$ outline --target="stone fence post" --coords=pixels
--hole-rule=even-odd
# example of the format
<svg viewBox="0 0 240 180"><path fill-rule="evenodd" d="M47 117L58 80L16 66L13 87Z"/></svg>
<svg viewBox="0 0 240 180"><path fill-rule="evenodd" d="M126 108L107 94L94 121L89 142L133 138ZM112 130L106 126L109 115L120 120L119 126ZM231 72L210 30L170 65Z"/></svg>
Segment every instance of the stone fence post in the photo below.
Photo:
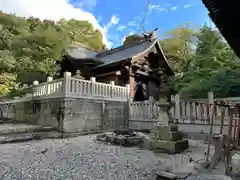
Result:
<svg viewBox="0 0 240 180"><path fill-rule="evenodd" d="M179 122L181 117L179 116L181 116L180 111L180 107L181 109L180 104L180 96L181 95L177 94L175 96L175 105L174 103L175 107L174 110L175 108L175 113L174 111L175 114L174 115L176 119L177 122Z"/></svg>
<svg viewBox="0 0 240 180"><path fill-rule="evenodd" d="M95 77L91 77L90 79L91 83L91 95L93 96L97 93L95 87L96 78Z"/></svg>
<svg viewBox="0 0 240 180"><path fill-rule="evenodd" d="M113 98L115 94L115 88L114 90L115 86L115 81L110 81L111 89L111 97Z"/></svg>
<svg viewBox="0 0 240 180"><path fill-rule="evenodd" d="M33 96L37 96L38 95L37 88L34 87L35 85L36 87L39 83L39 81L35 81L37 80L33 81L33 91Z"/></svg>
<svg viewBox="0 0 240 180"><path fill-rule="evenodd" d="M49 95L50 94L52 89L51 90L51 85L49 84L47 84L46 91L46 95ZM47 82L49 82L53 81L53 77L47 77Z"/></svg>
<svg viewBox="0 0 240 180"><path fill-rule="evenodd" d="M63 90L64 96L68 96L68 95L71 91L71 72L64 72Z"/></svg>
<svg viewBox="0 0 240 180"><path fill-rule="evenodd" d="M126 84L125 87L127 88L127 92L126 97L128 100L131 96L130 95L130 84Z"/></svg>
<svg viewBox="0 0 240 180"><path fill-rule="evenodd" d="M127 89L127 93L126 95L127 99L127 103L124 110L124 128L129 128L129 122L131 114L131 105L132 101L130 93L130 84L126 84L125 86Z"/></svg>

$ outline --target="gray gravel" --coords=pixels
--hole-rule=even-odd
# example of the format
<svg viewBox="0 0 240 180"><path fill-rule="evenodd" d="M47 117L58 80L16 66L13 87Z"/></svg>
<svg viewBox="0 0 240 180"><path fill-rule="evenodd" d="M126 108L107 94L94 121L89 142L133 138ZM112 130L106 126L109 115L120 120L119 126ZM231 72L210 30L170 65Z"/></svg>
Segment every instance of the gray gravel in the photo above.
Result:
<svg viewBox="0 0 240 180"><path fill-rule="evenodd" d="M83 136L75 138L71 138L62 140L46 140L21 143L0 145L0 180L49 180L47 179L56 180L78 180L76 179L85 180L155 180L156 172L160 170L167 170L177 172L193 172L195 164L189 164L189 157L191 156L195 159L202 159L206 146L199 141L191 141L191 147L189 151L182 154L172 156L164 154L154 154L153 152L136 148L128 148L103 144L95 141L94 142L95 136ZM199 179L199 176L193 178L190 180ZM40 153L43 152L46 148L48 150L44 153ZM222 180L219 178L214 178L217 180Z"/></svg>

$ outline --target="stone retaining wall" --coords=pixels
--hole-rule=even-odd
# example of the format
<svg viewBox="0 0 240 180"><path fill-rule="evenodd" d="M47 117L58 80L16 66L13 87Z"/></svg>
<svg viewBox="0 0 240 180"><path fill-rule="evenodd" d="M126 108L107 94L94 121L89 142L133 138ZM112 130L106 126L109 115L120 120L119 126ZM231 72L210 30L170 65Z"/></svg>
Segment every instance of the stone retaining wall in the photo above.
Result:
<svg viewBox="0 0 240 180"><path fill-rule="evenodd" d="M102 100L83 99L77 98L54 98L52 99L44 99L34 100L30 99L28 100L14 101L2 104L0 106L2 110L4 118L30 124L35 124L54 127L61 131L68 132L80 132L102 130L106 129L119 128L123 128L126 124L126 120L128 116L128 102L118 102Z"/></svg>

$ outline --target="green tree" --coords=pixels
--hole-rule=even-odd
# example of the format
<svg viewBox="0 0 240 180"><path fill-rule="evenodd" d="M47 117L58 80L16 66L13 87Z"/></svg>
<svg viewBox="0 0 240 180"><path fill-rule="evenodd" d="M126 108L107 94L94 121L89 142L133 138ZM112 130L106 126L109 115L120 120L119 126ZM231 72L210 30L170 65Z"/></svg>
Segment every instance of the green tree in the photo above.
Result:
<svg viewBox="0 0 240 180"><path fill-rule="evenodd" d="M167 58L173 67L176 72L181 72L185 70L190 58L194 53L195 49L195 32L192 27L186 26L181 26L170 31L166 32L164 36L167 37L160 41L160 42Z"/></svg>
<svg viewBox="0 0 240 180"><path fill-rule="evenodd" d="M27 18L18 17L13 14L6 14L0 11L0 85L1 83L0 91L0 95L9 93L18 89L20 84L31 84L33 80L43 81L47 75L54 75L55 61L61 58L62 54L66 48L73 44L81 43L96 51L101 51L105 49L105 47L102 41L102 35L99 30L94 30L93 25L86 21L69 20L69 21L63 19L58 22L47 20L40 21L42 20L33 17Z"/></svg>
<svg viewBox="0 0 240 180"><path fill-rule="evenodd" d="M196 51L190 59L187 67L187 71L181 72L178 76L174 77L171 83L174 92L180 92L183 96L199 97L206 97L208 91L213 91L216 96L222 97L235 96L240 95L240 87L238 82L240 81L239 66L239 60L231 50L218 31L210 29L209 27L205 25L200 30L197 34L197 38Z"/></svg>
<svg viewBox="0 0 240 180"><path fill-rule="evenodd" d="M143 40L145 39L141 36L137 35L129 35L131 36L127 36L124 41L123 44L124 46L128 45L133 44L142 40Z"/></svg>

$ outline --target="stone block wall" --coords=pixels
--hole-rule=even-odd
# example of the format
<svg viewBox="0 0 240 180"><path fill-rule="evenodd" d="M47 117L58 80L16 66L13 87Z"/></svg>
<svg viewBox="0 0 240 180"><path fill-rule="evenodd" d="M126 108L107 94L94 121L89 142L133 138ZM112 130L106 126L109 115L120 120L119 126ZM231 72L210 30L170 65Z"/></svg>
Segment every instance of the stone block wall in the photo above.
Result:
<svg viewBox="0 0 240 180"><path fill-rule="evenodd" d="M3 111L3 117L7 119L13 120L30 124L35 124L54 127L61 131L68 132L79 132L94 131L121 128L125 126L127 122L128 116L128 102L119 102L102 100L98 100L78 98L54 98L52 99L46 99L30 100L10 102L9 103L1 104L1 108Z"/></svg>
<svg viewBox="0 0 240 180"><path fill-rule="evenodd" d="M64 131L69 132L81 132L94 131L112 129L119 128L123 128L125 124L124 125L127 112L127 108L128 104L125 102L119 102L100 100L83 99L77 98L68 98L64 100L66 104L65 108L63 124Z"/></svg>
<svg viewBox="0 0 240 180"><path fill-rule="evenodd" d="M1 105L1 109L3 110L3 116L6 120L7 119L30 124L37 124L45 126L50 126L55 127L59 129L61 129L61 109L63 109L64 99L60 98L55 98L57 99L41 100L36 100L14 101L6 103Z"/></svg>

